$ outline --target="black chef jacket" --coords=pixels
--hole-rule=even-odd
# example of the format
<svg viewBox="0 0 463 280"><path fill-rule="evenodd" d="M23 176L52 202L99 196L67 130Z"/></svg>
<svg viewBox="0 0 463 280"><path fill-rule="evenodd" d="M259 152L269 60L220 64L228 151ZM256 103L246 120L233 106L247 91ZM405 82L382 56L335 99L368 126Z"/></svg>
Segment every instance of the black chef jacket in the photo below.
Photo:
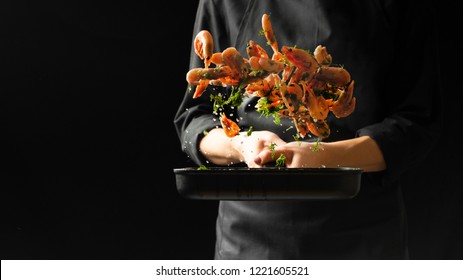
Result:
<svg viewBox="0 0 463 280"><path fill-rule="evenodd" d="M355 111L347 117L338 119L330 114L327 119L332 133L325 141L334 141L368 135L377 142L385 158L387 169L382 172L362 173L360 192L355 198L341 201L220 201L216 226L215 259L407 259L406 215L401 194L401 176L416 163L422 161L437 142L441 130L442 114L434 23L428 5L424 2L376 0L353 1L313 0L232 0L200 0L192 38L202 29L209 30L214 37L215 53L233 45L246 58L246 44L252 39L272 53L264 37L259 35L262 15L268 12L280 48L284 45L313 50L320 44L326 46L335 63L344 65L355 82L354 95L357 99ZM218 116L213 114L208 92L193 100L191 91L187 90L174 120L182 149L195 164L212 166L198 151L198 145L204 131L220 126ZM255 111L256 97L250 97L233 113L244 131L252 125L255 130L271 130L287 141L292 141L296 128L286 130L274 124L273 118L265 118ZM205 66L192 49L190 69ZM292 124L291 119L282 119L283 126L288 129ZM306 137L305 141L313 141L314 137Z"/></svg>

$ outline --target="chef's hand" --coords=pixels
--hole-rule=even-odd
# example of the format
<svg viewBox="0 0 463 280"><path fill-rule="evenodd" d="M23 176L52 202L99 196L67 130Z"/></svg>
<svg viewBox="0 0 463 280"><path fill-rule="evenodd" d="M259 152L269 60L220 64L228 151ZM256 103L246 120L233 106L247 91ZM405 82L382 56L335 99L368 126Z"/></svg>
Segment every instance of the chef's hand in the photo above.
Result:
<svg viewBox="0 0 463 280"><path fill-rule="evenodd" d="M263 150L256 156L254 160L257 165L262 165L267 164L276 160L283 154L285 158L284 161L286 167L291 168L307 168L324 167L324 164L326 161L325 157L328 155L323 151L323 146L320 142L319 144L312 142L292 142L282 145L276 145L273 150L267 149Z"/></svg>
<svg viewBox="0 0 463 280"><path fill-rule="evenodd" d="M234 136L234 148L239 152L242 157L244 162L251 168L258 168L263 166L265 162L261 164L255 161L256 155L258 155L264 151L269 151L272 146L283 146L287 143L281 139L278 135L272 132L266 131L256 131L249 135L243 132L238 136Z"/></svg>
<svg viewBox="0 0 463 280"><path fill-rule="evenodd" d="M200 142L200 151L208 160L217 165L229 165L244 162L251 168L258 168L264 166L254 161L255 157L266 150L270 150L270 147L274 145L279 146L283 146L287 143L281 139L277 134L269 131L255 131L249 134L246 132L241 132L237 135L233 137L227 137L222 128L217 128L210 131Z"/></svg>
<svg viewBox="0 0 463 280"><path fill-rule="evenodd" d="M362 136L360 137L332 142L322 142L318 143L312 142L292 142L282 145L277 145L272 152L270 149L264 149L256 156L255 161L256 165L262 165L273 161L283 154L285 157L285 166L289 168L316 168L325 167L329 168L348 167L362 168L366 172L373 172L385 170L387 167L381 150L376 142L368 136Z"/></svg>

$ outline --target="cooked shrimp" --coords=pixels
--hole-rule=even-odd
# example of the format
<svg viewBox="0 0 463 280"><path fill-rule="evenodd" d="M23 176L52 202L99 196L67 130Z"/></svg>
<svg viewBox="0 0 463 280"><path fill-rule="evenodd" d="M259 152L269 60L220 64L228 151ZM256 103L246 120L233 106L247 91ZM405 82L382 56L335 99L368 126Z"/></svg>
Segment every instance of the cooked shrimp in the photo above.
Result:
<svg viewBox="0 0 463 280"><path fill-rule="evenodd" d="M194 42L194 49L196 54L203 60L205 64L205 68L208 68L210 64L210 60L212 56L214 47L213 43L213 39L211 34L209 31L205 30L201 30L196 36Z"/></svg>
<svg viewBox="0 0 463 280"><path fill-rule="evenodd" d="M324 120L316 120L310 119L308 126L310 133L320 138L327 138L330 134L330 128L326 121Z"/></svg>
<svg viewBox="0 0 463 280"><path fill-rule="evenodd" d="M339 86L338 87L347 85L351 80L351 77L349 72L345 69L341 67L323 66L321 66L318 70L315 76L316 79L330 83L335 86Z"/></svg>
<svg viewBox="0 0 463 280"><path fill-rule="evenodd" d="M222 52L222 56L224 64L230 67L233 72L233 77L239 79L247 77L249 71L244 59L235 47L229 47Z"/></svg>
<svg viewBox="0 0 463 280"><path fill-rule="evenodd" d="M218 53L214 53L211 57L211 60L210 61L216 65L219 66L223 65L223 56L221 52L216 52Z"/></svg>
<svg viewBox="0 0 463 280"><path fill-rule="evenodd" d="M254 57L252 56L260 57L269 58L269 56L265 49L263 48L259 45L254 42L255 41L250 40L248 43L246 50L249 58Z"/></svg>
<svg viewBox="0 0 463 280"><path fill-rule="evenodd" d="M293 94L298 100L302 100L303 96L303 89L300 84L292 83L291 83L287 85L287 91L289 94Z"/></svg>
<svg viewBox="0 0 463 280"><path fill-rule="evenodd" d="M280 95L285 105L285 106L288 110L289 115L292 117L301 112L301 106L304 106L303 105L298 97L298 85L294 84L286 85L285 83L281 83L280 86ZM305 111L307 110L302 110Z"/></svg>
<svg viewBox="0 0 463 280"><path fill-rule="evenodd" d="M223 113L221 116L220 121L224 131L227 136L231 138L239 134L240 129L237 123L226 117L227 116Z"/></svg>
<svg viewBox="0 0 463 280"><path fill-rule="evenodd" d="M269 58L253 56L249 59L249 63L252 70L261 71L266 71L272 73L277 73L281 72L284 68L285 66L283 63L273 60Z"/></svg>
<svg viewBox="0 0 463 280"><path fill-rule="evenodd" d="M305 91L307 98L306 102L307 100L306 106L307 106L310 113L310 116L315 120L325 120L327 117L330 110L328 104L326 100L323 96L316 96L313 90L309 87L305 87Z"/></svg>
<svg viewBox="0 0 463 280"><path fill-rule="evenodd" d="M282 48L282 52L289 61L295 66L308 73L313 75L317 70L319 65L318 64L318 63L312 55L308 52L302 49L294 47L283 46Z"/></svg>
<svg viewBox="0 0 463 280"><path fill-rule="evenodd" d="M274 52L271 56L263 47L250 40L246 48L247 58L243 57L236 48L232 47L227 48L222 52L213 53L214 42L210 33L206 30L200 31L195 38L194 47L196 54L204 61L205 67L192 69L187 73L186 78L189 85L195 85L196 89L193 98L198 98L204 93L209 85L218 86L238 86L240 90L245 89L241 93L256 96L264 99L255 106L259 112L277 112L279 116L292 119L295 126L300 136L305 137L308 133L324 139L330 135L330 128L326 120L330 111L338 118L347 116L355 110L356 99L353 95L354 82L346 69L333 65L331 56L324 45L317 45L313 54L300 48L285 46L280 49L271 23L269 14L263 14L261 21L262 26L267 43ZM239 125L222 114L220 118L223 129L228 137L232 137L238 134L240 130ZM215 64L215 69L209 66Z"/></svg>
<svg viewBox="0 0 463 280"><path fill-rule="evenodd" d="M193 85L197 85L199 84L201 80L214 80L227 77L228 76L232 76L233 72L229 66L220 66L222 67L210 68L194 68L188 71L186 78L188 84Z"/></svg>
<svg viewBox="0 0 463 280"><path fill-rule="evenodd" d="M279 95L280 89L278 88L280 85L281 81L280 76L274 73L271 73L266 77L255 82L249 83L246 87L246 92L253 95L260 96L260 97L267 96L270 94L278 96L278 100L280 98ZM275 99L272 95L273 100Z"/></svg>
<svg viewBox="0 0 463 280"><path fill-rule="evenodd" d="M327 51L326 47L322 46L323 45L319 45L315 48L314 52L314 56L317 61L320 65L330 65L332 62L332 58L330 54Z"/></svg>
<svg viewBox="0 0 463 280"><path fill-rule="evenodd" d="M257 56L253 56L249 58L248 61L249 64L251 69L257 71L263 70L261 64L260 66L259 61L260 57Z"/></svg>
<svg viewBox="0 0 463 280"><path fill-rule="evenodd" d="M193 96L194 99L198 98L204 93L208 86L210 81L205 79L202 80L201 79L198 85L197 85L194 93Z"/></svg>
<svg viewBox="0 0 463 280"><path fill-rule="evenodd" d="M293 118L293 122L295 126L297 131L299 134L301 138L305 138L305 137L309 132L309 119L310 117L306 118Z"/></svg>
<svg viewBox="0 0 463 280"><path fill-rule="evenodd" d="M353 80L349 85L346 90L343 90L336 101L335 100L330 108L330 109L337 118L345 117L349 115L354 111L356 103L356 99L357 98L353 97L354 82Z"/></svg>
<svg viewBox="0 0 463 280"><path fill-rule="evenodd" d="M255 95L260 97L267 96L270 92L272 88L269 83L266 79L263 79L256 82L248 84L245 89L248 94L250 94Z"/></svg>
<svg viewBox="0 0 463 280"><path fill-rule="evenodd" d="M265 13L262 17L262 25L265 37L266 37L268 45L271 47L275 54L279 52L278 44L273 29L270 19L270 15Z"/></svg>

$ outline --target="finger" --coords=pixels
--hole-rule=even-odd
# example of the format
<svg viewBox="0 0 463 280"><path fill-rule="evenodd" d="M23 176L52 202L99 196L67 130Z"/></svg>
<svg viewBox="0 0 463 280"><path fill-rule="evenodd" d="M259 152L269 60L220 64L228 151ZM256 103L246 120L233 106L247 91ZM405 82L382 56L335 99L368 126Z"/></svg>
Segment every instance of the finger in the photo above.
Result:
<svg viewBox="0 0 463 280"><path fill-rule="evenodd" d="M262 150L256 157L255 156L254 163L255 163L261 166L262 166L268 163L276 161L276 159L283 153L279 151Z"/></svg>
<svg viewBox="0 0 463 280"><path fill-rule="evenodd" d="M247 163L249 169L250 168L261 168L264 166L259 164L258 164L252 161L251 161Z"/></svg>
<svg viewBox="0 0 463 280"><path fill-rule="evenodd" d="M286 143L286 142L281 139L276 139L278 140L274 140L276 141L274 142L277 147L282 146L283 146L288 143Z"/></svg>

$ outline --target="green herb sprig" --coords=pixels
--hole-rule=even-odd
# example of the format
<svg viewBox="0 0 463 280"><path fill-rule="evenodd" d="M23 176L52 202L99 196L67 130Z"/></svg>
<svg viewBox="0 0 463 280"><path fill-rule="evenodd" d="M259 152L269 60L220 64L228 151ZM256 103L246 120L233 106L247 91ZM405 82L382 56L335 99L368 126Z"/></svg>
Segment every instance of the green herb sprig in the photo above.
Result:
<svg viewBox="0 0 463 280"><path fill-rule="evenodd" d="M282 153L276 161L276 167L283 167L285 166L286 156L283 154Z"/></svg>
<svg viewBox="0 0 463 280"><path fill-rule="evenodd" d="M276 144L272 142L273 143L271 143L269 148L270 148L272 160L275 156L275 150Z"/></svg>
<svg viewBox="0 0 463 280"><path fill-rule="evenodd" d="M209 170L209 168L208 168L204 165L202 165L198 167L197 170Z"/></svg>

